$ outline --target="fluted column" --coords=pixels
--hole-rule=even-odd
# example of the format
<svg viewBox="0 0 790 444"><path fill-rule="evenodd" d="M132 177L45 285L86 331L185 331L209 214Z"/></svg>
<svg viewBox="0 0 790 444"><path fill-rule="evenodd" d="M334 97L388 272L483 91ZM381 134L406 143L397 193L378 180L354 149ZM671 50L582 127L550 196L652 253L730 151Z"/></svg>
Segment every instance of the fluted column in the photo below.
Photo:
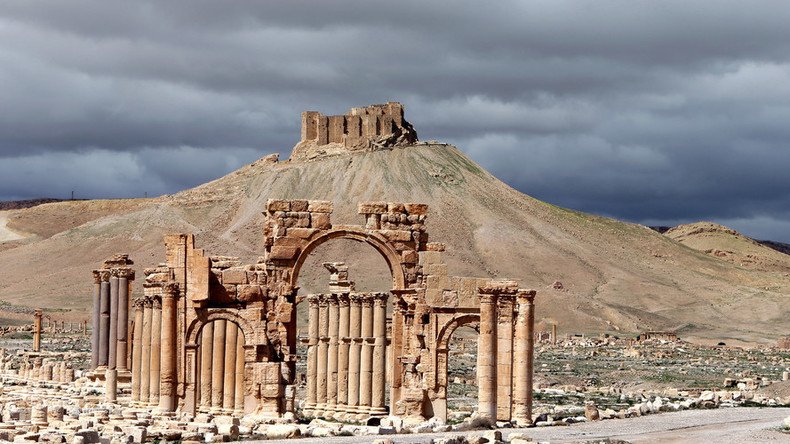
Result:
<svg viewBox="0 0 790 444"><path fill-rule="evenodd" d="M118 276L118 307L116 365L117 369L121 372L128 372L128 343L129 309L129 282L134 276L132 269L121 269Z"/></svg>
<svg viewBox="0 0 790 444"><path fill-rule="evenodd" d="M320 295L319 300L319 338L317 358L317 373L316 396L317 400L316 415L323 416L327 405L327 385L328 347L329 315L327 295Z"/></svg>
<svg viewBox="0 0 790 444"><path fill-rule="evenodd" d="M383 415L387 413L385 405L386 377L386 315L387 293L375 293L373 296L373 335L374 339L373 350L372 385L371 410L371 415Z"/></svg>
<svg viewBox="0 0 790 444"><path fill-rule="evenodd" d="M224 365L226 324L226 320L215 320L214 324L212 370L212 396L211 398L212 412L218 413L222 411L223 400L224 378Z"/></svg>
<svg viewBox="0 0 790 444"><path fill-rule="evenodd" d="M497 404L496 396L497 392L496 385L497 381L496 366L497 361L496 318L497 297L493 294L480 294L480 332L479 336L477 368L478 378L478 415L488 420L492 423L496 422Z"/></svg>
<svg viewBox="0 0 790 444"><path fill-rule="evenodd" d="M177 376L176 372L177 340L176 336L177 312L177 300L179 292L178 284L168 283L163 288L161 303L161 334L160 369L159 410L166 412L174 412L176 407L176 388Z"/></svg>
<svg viewBox="0 0 790 444"><path fill-rule="evenodd" d="M212 376L213 346L214 324L212 321L203 326L201 331L200 354L200 377L199 381L200 399L200 410L205 412L211 408L212 394Z"/></svg>
<svg viewBox="0 0 790 444"><path fill-rule="evenodd" d="M103 269L100 273L101 277L100 290L100 311L99 334L99 349L98 366L104 370L108 365L109 352L110 316L110 272Z"/></svg>
<svg viewBox="0 0 790 444"><path fill-rule="evenodd" d="M141 373L140 400L141 404L146 405L150 401L151 375L151 340L152 336L151 332L153 312L153 300L149 297L144 298L143 323L143 329L141 355Z"/></svg>
<svg viewBox="0 0 790 444"><path fill-rule="evenodd" d="M337 403L338 383L337 377L338 371L338 358L337 354L338 350L339 318L339 308L337 294L327 294L328 304L328 342L327 385L327 405L325 409L326 415L332 415L336 410Z"/></svg>
<svg viewBox="0 0 790 444"><path fill-rule="evenodd" d="M339 342L338 346L337 399L337 403L336 407L337 413L336 418L343 419L347 408L348 394L349 344L349 294L343 293L338 295L338 305L339 309L338 322L338 338Z"/></svg>
<svg viewBox="0 0 790 444"><path fill-rule="evenodd" d="M236 345L235 380L234 413L240 415L244 414L244 384L245 368L244 343L244 335L242 330L238 329Z"/></svg>
<svg viewBox="0 0 790 444"><path fill-rule="evenodd" d="M317 347L319 340L319 295L308 295L307 300L309 305L308 312L308 338L307 361L307 398L304 407L305 415L312 416L317 405L317 372L318 358Z"/></svg>
<svg viewBox="0 0 790 444"><path fill-rule="evenodd" d="M531 424L532 372L532 363L531 355L534 342L533 335L530 326L530 317L534 323L533 304L535 293L533 289L532 291L520 291L517 295L517 316L515 328L513 379L513 419L517 425L524 426Z"/></svg>
<svg viewBox="0 0 790 444"><path fill-rule="evenodd" d="M101 276L100 272L97 269L92 272L94 280L93 303L91 310L91 370L96 369L99 364L100 332L100 298Z"/></svg>
<svg viewBox="0 0 790 444"><path fill-rule="evenodd" d="M149 403L153 406L158 406L159 402L160 391L161 361L161 338L162 316L162 299L160 295L153 298L153 303L151 329L151 347L150 370L150 392Z"/></svg>
<svg viewBox="0 0 790 444"><path fill-rule="evenodd" d="M134 311L134 325L133 336L132 359L132 402L140 402L141 377L143 333L143 321L144 299L138 298L133 301Z"/></svg>
<svg viewBox="0 0 790 444"><path fill-rule="evenodd" d="M235 399L236 356L238 329L237 324L230 322L226 322L226 334L225 357L224 365L225 369L224 376L223 399L223 409L230 414L235 407Z"/></svg>
<svg viewBox="0 0 790 444"><path fill-rule="evenodd" d="M362 301L361 324L361 335L362 339L360 363L360 386L359 390L360 396L359 408L360 414L359 419L365 419L370 411L372 396L372 376L374 340L373 335L373 299L371 294L366 294Z"/></svg>
<svg viewBox="0 0 790 444"><path fill-rule="evenodd" d="M515 294L500 294L497 298L497 352L495 356L497 367L497 391L496 395L497 405L497 421L511 421L513 381L512 373L513 369L513 338L514 322L513 318L514 310Z"/></svg>
<svg viewBox="0 0 790 444"><path fill-rule="evenodd" d="M349 417L354 417L359 412L358 408L360 399L360 357L362 344L361 333L361 308L362 296L359 294L350 294L349 336L351 339L349 354L348 389L347 413L349 411Z"/></svg>
<svg viewBox="0 0 790 444"><path fill-rule="evenodd" d="M118 269L114 269L110 278L110 304L109 337L108 342L109 346L108 355L108 368L112 369L116 369L117 363L116 355L117 349L118 314L119 292L119 286Z"/></svg>

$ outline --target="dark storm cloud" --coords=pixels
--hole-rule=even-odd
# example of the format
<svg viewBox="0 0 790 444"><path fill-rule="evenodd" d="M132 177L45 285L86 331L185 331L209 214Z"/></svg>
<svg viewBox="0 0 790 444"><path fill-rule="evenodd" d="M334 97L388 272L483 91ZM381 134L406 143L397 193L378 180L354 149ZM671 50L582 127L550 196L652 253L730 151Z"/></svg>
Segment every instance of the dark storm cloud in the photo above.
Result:
<svg viewBox="0 0 790 444"><path fill-rule="evenodd" d="M646 223L673 223L710 219L729 224L754 236L790 241L787 221L790 210L790 149L790 9L781 2L495 2L484 6L479 2L204 2L18 1L0 5L0 198L22 198L48 195L65 196L74 188L83 196L134 196L174 192L225 173L272 151L286 155L298 137L299 112L307 108L338 114L350 107L388 100L403 101L422 139L451 140L499 177L524 192L556 204Z"/></svg>

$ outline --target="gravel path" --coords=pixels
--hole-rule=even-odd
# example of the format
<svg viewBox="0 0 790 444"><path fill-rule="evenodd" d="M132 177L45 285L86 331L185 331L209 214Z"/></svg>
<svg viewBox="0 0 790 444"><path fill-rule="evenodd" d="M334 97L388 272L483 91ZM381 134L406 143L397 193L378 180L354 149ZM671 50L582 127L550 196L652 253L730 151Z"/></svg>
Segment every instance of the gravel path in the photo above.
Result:
<svg viewBox="0 0 790 444"><path fill-rule="evenodd" d="M511 433L524 433L534 440L553 443L574 443L608 439L648 444L659 443L756 443L766 442L775 443L790 443L790 434L783 433L778 430L784 418L790 416L790 408L728 408L708 410L693 410L670 413L665 413L623 420L609 420L591 423L582 423L569 426L522 429L501 429L504 438ZM462 433L458 432L384 436L312 438L285 440L253 441L264 443L284 443L319 442L323 444L367 442L380 438L390 438L396 443L431 443L432 439L457 435L467 435L480 434L479 430Z"/></svg>

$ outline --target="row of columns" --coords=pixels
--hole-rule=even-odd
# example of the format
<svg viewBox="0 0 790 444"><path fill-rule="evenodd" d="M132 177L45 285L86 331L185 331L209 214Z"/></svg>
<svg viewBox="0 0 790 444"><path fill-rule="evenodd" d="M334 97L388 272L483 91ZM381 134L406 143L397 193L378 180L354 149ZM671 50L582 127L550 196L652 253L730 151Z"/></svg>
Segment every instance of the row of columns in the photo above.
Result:
<svg viewBox="0 0 790 444"><path fill-rule="evenodd" d="M309 314L307 365L307 397L304 407L305 414L347 420L364 420L371 416L387 415L385 403L386 353L386 315L387 293L340 293L308 296Z"/></svg>
<svg viewBox="0 0 790 444"><path fill-rule="evenodd" d="M199 359L199 410L206 412L232 414L243 414L245 401L244 388L245 361L244 346L244 335L242 331L235 323L220 319L208 323L203 326L200 336Z"/></svg>
<svg viewBox="0 0 790 444"><path fill-rule="evenodd" d="M87 328L88 322L86 321L72 322L53 320L46 322L42 324L42 331L46 331L52 333L67 333L80 332L83 334L87 334Z"/></svg>
<svg viewBox="0 0 790 444"><path fill-rule="evenodd" d="M177 301L180 287L174 283L167 283L159 287L161 293L134 299L134 325L132 355L132 401L136 404L142 406L158 407L162 412L174 412L176 405L176 387L177 377L176 370L177 348L176 328L177 318Z"/></svg>
<svg viewBox="0 0 790 444"><path fill-rule="evenodd" d="M45 361L40 358L36 358L29 361L23 361L20 365L18 376L23 379L38 381L42 381L66 383L74 381L74 369L67 366L65 361L54 362L50 361Z"/></svg>
<svg viewBox="0 0 790 444"><path fill-rule="evenodd" d="M480 298L480 333L479 337L477 369L479 389L478 400L478 415L491 421L513 421L520 425L531 425L532 409L533 367L534 345L534 298L537 293L533 290L518 290L505 288L481 289Z"/></svg>
<svg viewBox="0 0 790 444"><path fill-rule="evenodd" d="M128 370L128 338L130 282L134 279L134 271L130 268L118 268L93 270L94 283L91 343L91 368L98 371L110 369L123 372Z"/></svg>

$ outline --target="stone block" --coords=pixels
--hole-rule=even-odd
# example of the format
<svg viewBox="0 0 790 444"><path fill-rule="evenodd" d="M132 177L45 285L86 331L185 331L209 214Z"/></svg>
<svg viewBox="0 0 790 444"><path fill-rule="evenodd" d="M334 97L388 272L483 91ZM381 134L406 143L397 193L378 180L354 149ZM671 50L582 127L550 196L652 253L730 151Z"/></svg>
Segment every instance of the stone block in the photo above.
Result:
<svg viewBox="0 0 790 444"><path fill-rule="evenodd" d="M425 250L428 251L442 252L446 250L446 244L438 242L427 242L425 246Z"/></svg>
<svg viewBox="0 0 790 444"><path fill-rule="evenodd" d="M405 264L406 263L414 264L419 262L419 255L420 254L415 251L412 250L402 251L402 260Z"/></svg>
<svg viewBox="0 0 790 444"><path fill-rule="evenodd" d="M227 285L228 284L248 284L247 276L247 272L243 269L227 269L222 272L222 283Z"/></svg>
<svg viewBox="0 0 790 444"><path fill-rule="evenodd" d="M317 133L316 142L317 145L326 145L328 142L328 117L321 115L316 116L316 129Z"/></svg>
<svg viewBox="0 0 790 444"><path fill-rule="evenodd" d="M269 212L282 211L291 211L290 201L286 200L269 199L267 202L267 209Z"/></svg>
<svg viewBox="0 0 790 444"><path fill-rule="evenodd" d="M275 245L270 249L269 259L276 260L293 260L298 256L300 249L299 247L289 246L279 246Z"/></svg>
<svg viewBox="0 0 790 444"><path fill-rule="evenodd" d="M333 213L333 205L331 201L312 200L308 202L308 207L307 211L314 213Z"/></svg>
<svg viewBox="0 0 790 444"><path fill-rule="evenodd" d="M331 229L331 225L329 213L312 213L312 223L311 225L313 229L322 230L326 230Z"/></svg>
<svg viewBox="0 0 790 444"><path fill-rule="evenodd" d="M401 203L393 203L391 202L387 204L389 213L404 213L406 210L405 206Z"/></svg>
<svg viewBox="0 0 790 444"><path fill-rule="evenodd" d="M291 200L290 203L290 211L295 212L303 212L308 211L308 201L306 200Z"/></svg>
<svg viewBox="0 0 790 444"><path fill-rule="evenodd" d="M342 115L338 115L334 116L328 116L328 143L344 143L345 125L345 117Z"/></svg>
<svg viewBox="0 0 790 444"><path fill-rule="evenodd" d="M387 213L387 202L363 202L358 204L358 214L382 214Z"/></svg>
<svg viewBox="0 0 790 444"><path fill-rule="evenodd" d="M312 228L291 228L287 230L287 235L295 237L302 239L308 239L319 230Z"/></svg>
<svg viewBox="0 0 790 444"><path fill-rule="evenodd" d="M426 204L410 203L406 203L404 206L409 215L427 215L428 211L428 205Z"/></svg>
<svg viewBox="0 0 790 444"><path fill-rule="evenodd" d="M421 257L421 262L424 266L436 264L443 264L444 262L443 256L441 252L435 251L424 251L420 253Z"/></svg>
<svg viewBox="0 0 790 444"><path fill-rule="evenodd" d="M385 236L388 240L392 241L396 241L407 242L412 240L412 235L411 231L403 230L380 230L380 233Z"/></svg>
<svg viewBox="0 0 790 444"><path fill-rule="evenodd" d="M237 288L237 299L239 302L250 303L256 301L262 300L263 294L261 287L257 285L239 285Z"/></svg>

